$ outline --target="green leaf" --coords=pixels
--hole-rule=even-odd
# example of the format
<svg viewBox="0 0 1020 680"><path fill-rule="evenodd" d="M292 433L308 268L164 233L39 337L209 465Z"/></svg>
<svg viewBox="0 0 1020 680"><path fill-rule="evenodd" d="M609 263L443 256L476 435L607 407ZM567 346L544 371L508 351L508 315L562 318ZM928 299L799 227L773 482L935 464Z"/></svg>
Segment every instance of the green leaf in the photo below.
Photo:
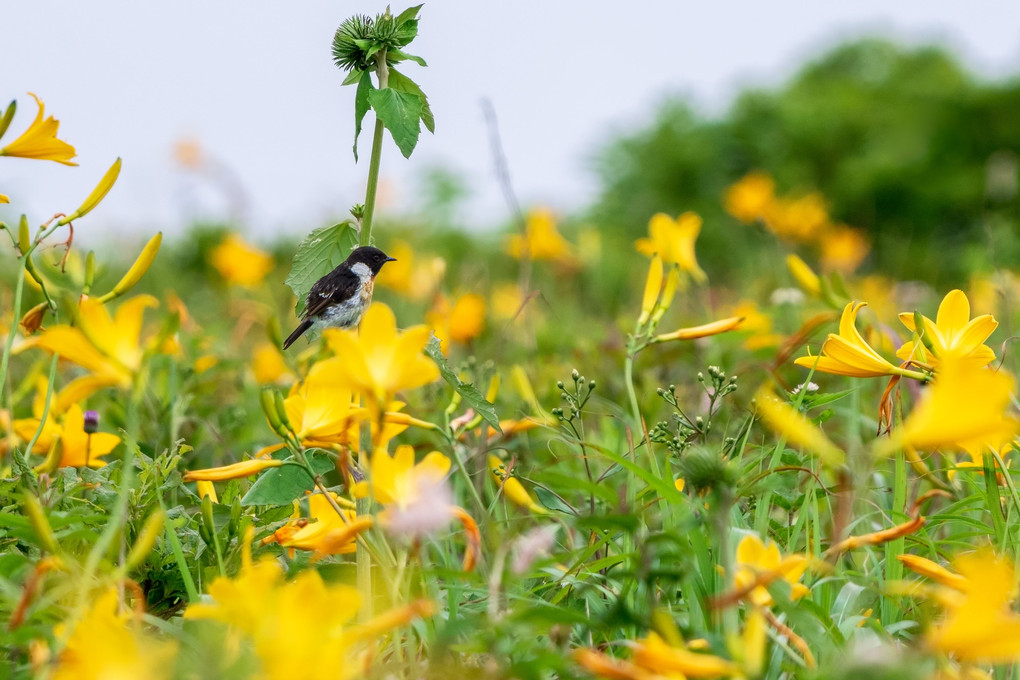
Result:
<svg viewBox="0 0 1020 680"><path fill-rule="evenodd" d="M405 158L409 158L417 143L420 132L419 121L421 117L423 104L419 95L402 92L390 88L372 90L369 94L369 100L373 109L383 124L390 132L396 144Z"/></svg>
<svg viewBox="0 0 1020 680"><path fill-rule="evenodd" d="M371 74L365 70L362 74L358 82L355 99L355 134L353 150L356 163L358 159L358 139L361 133L363 120L369 109L371 108L369 98L370 93L374 88L371 78Z"/></svg>
<svg viewBox="0 0 1020 680"><path fill-rule="evenodd" d="M456 390L470 407L498 432L502 433L494 405L486 400L476 387L472 384L463 382L448 365L442 353L439 339L433 334L424 351L436 364L444 380Z"/></svg>
<svg viewBox="0 0 1020 680"><path fill-rule="evenodd" d="M409 54L397 48L391 48L387 53L387 60L396 63L406 60L411 60L423 67L427 67L426 61L422 58L418 56Z"/></svg>
<svg viewBox="0 0 1020 680"><path fill-rule="evenodd" d="M430 132L434 134L435 129L434 118L429 105L427 97L418 85L411 79L392 68L389 77L388 86L400 92L417 95L421 99L422 107L421 119L426 128Z"/></svg>
<svg viewBox="0 0 1020 680"><path fill-rule="evenodd" d="M395 17L394 22L396 26L400 27L410 20L417 20L417 15L423 5L419 3L419 5L410 7L401 12L400 14Z"/></svg>
<svg viewBox="0 0 1020 680"><path fill-rule="evenodd" d="M306 470L298 465L285 465L280 467L267 469L262 473L240 501L242 506L266 505L286 505L303 496L305 492L314 489L314 483ZM319 476L335 468L333 459L323 454L308 455L309 465Z"/></svg>
<svg viewBox="0 0 1020 680"><path fill-rule="evenodd" d="M349 74L347 75L342 83L342 86L347 86L359 82L362 76L365 72L357 68L352 68Z"/></svg>
<svg viewBox="0 0 1020 680"><path fill-rule="evenodd" d="M294 257L291 271L286 282L297 297L297 312L299 316L303 313L308 292L317 280L344 261L350 253L358 244L358 234L351 221L317 229L311 233L299 247Z"/></svg>
<svg viewBox="0 0 1020 680"><path fill-rule="evenodd" d="M576 515L577 511L568 504L559 496L548 489L540 485L534 485L533 490L537 497L540 504L547 509L562 512L569 514Z"/></svg>

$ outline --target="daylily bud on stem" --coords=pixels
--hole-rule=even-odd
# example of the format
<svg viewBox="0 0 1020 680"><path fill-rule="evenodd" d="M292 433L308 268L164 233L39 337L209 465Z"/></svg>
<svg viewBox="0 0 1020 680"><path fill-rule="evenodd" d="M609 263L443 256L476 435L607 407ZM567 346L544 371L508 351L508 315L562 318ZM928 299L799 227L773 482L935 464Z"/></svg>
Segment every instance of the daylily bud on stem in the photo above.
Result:
<svg viewBox="0 0 1020 680"><path fill-rule="evenodd" d="M128 271L111 291L101 297L100 301L104 303L122 295L135 286L148 270L157 254L161 245L162 233L159 232L151 238Z"/></svg>
<svg viewBox="0 0 1020 680"><path fill-rule="evenodd" d="M702 325L681 329L654 337L651 342L656 343L665 342L675 340L690 340L722 333L734 330L740 326L743 322L745 317L731 317Z"/></svg>
<svg viewBox="0 0 1020 680"><path fill-rule="evenodd" d="M801 289L810 296L817 298L821 297L821 282L817 275L801 258L793 254L789 254L786 259L788 269Z"/></svg>
<svg viewBox="0 0 1020 680"><path fill-rule="evenodd" d="M662 287L663 277L663 268L662 259L656 254L651 261L648 273L642 301L641 312L638 321L639 326L643 325L649 320L659 296Z"/></svg>
<svg viewBox="0 0 1020 680"><path fill-rule="evenodd" d="M90 294L95 275L95 252L90 250L86 256L85 267L84 282L82 294L86 296Z"/></svg>
<svg viewBox="0 0 1020 680"><path fill-rule="evenodd" d="M28 220L26 216L22 215L19 222L18 247L22 255L26 254L32 246L31 237Z"/></svg>
<svg viewBox="0 0 1020 680"><path fill-rule="evenodd" d="M270 387L265 387L260 394L260 402L264 412L271 427L279 436L287 438L288 434L277 409L277 403L274 389Z"/></svg>
<svg viewBox="0 0 1020 680"><path fill-rule="evenodd" d="M118 178L121 166L121 159L117 158L116 160L97 185L77 210L70 214L62 218L57 222L58 226L63 226L85 215L96 207L103 199L110 190Z"/></svg>
<svg viewBox="0 0 1020 680"><path fill-rule="evenodd" d="M165 519L165 512L161 509L157 509L147 519L124 563L124 569L130 570L140 565L145 559L154 546L157 539L162 532Z"/></svg>
<svg viewBox="0 0 1020 680"><path fill-rule="evenodd" d="M251 476L269 468L282 466L284 462L280 460L262 458L244 461L224 466L198 470L187 471L183 478L185 482L196 481L224 481Z"/></svg>
<svg viewBox="0 0 1020 680"><path fill-rule="evenodd" d="M671 305L680 282L680 272L678 266L674 265L667 276L663 291L651 319L651 323L653 327L659 322Z"/></svg>
<svg viewBox="0 0 1020 680"><path fill-rule="evenodd" d="M6 132L13 118L16 111L16 100L12 100L4 112L3 116L0 119L0 137L2 137Z"/></svg>

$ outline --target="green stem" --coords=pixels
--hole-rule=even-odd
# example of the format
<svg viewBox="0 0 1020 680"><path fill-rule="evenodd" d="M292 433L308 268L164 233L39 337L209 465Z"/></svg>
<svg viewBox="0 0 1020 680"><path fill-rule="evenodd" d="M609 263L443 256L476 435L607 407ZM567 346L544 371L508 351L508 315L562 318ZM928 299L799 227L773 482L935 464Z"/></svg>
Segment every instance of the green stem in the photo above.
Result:
<svg viewBox="0 0 1020 680"><path fill-rule="evenodd" d="M377 114L375 123L363 215L361 223L360 246L372 245L372 224L377 190L383 140L383 133L384 127L382 121ZM376 57L376 70L379 83L379 89L386 89L388 85L388 67L386 61L386 50L382 50Z"/></svg>
<svg viewBox="0 0 1020 680"><path fill-rule="evenodd" d="M21 314L21 309L24 286L25 269L27 256L23 255L19 260L20 264L16 284L13 304L14 304L12 320L11 325L0 362L0 386L6 386L6 382L8 370L9 359L16 335Z"/></svg>

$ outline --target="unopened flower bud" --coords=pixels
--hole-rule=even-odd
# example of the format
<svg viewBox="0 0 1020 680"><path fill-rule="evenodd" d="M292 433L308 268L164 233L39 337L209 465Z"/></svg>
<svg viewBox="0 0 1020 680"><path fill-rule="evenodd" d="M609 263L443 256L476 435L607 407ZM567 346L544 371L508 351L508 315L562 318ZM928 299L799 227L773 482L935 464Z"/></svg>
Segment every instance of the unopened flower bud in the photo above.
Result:
<svg viewBox="0 0 1020 680"><path fill-rule="evenodd" d="M571 375L572 379L576 382L578 381L580 376L579 372L575 369L573 369Z"/></svg>
<svg viewBox="0 0 1020 680"><path fill-rule="evenodd" d="M98 430L100 416L98 412L94 410L89 410L84 413L84 432L87 434L95 434Z"/></svg>

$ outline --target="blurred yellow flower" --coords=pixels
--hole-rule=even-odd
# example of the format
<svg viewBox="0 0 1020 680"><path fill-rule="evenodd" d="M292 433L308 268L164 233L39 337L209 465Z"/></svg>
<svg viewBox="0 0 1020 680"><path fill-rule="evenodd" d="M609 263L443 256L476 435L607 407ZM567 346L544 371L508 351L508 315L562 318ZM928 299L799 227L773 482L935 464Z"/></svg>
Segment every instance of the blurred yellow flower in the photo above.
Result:
<svg viewBox="0 0 1020 680"><path fill-rule="evenodd" d="M356 539L359 534L372 526L372 519L368 517L358 518L353 509L341 509L341 513L337 512L330 499L339 506L350 503L331 491L329 499L325 494L316 493L306 496L308 507L308 517L302 516L299 499L294 501L294 510L291 521L263 540L263 543L277 543L290 550L292 555L295 549L310 551L314 551L316 558L328 555L352 553L356 551Z"/></svg>
<svg viewBox="0 0 1020 680"><path fill-rule="evenodd" d="M422 353L431 334L426 325L415 326L401 332L397 330L395 317L389 306L375 302L364 315L359 332L347 330L327 329L322 336L340 361L327 363L335 389L345 389L364 395L375 413L380 413L398 391L422 386L439 379L439 372L434 362Z"/></svg>
<svg viewBox="0 0 1020 680"><path fill-rule="evenodd" d="M800 582L808 563L807 557L802 554L782 555L777 545L771 542L767 545L755 534L746 534L739 543L736 549L734 583L738 591L750 588L747 597L753 604L763 607L770 606L774 601L766 586L776 579L783 579L791 585L791 599L798 599L809 593L809 589Z"/></svg>
<svg viewBox="0 0 1020 680"><path fill-rule="evenodd" d="M1008 663L1020 660L1020 618L1013 609L1016 595L1016 576L1013 564L1005 557L997 556L988 549L962 555L954 559L953 566L963 580L965 587L954 586L953 596L946 598L949 604L946 618L927 632L926 640L930 648L950 655L964 663Z"/></svg>
<svg viewBox="0 0 1020 680"><path fill-rule="evenodd" d="M801 258L794 254L789 254L786 259L788 269L800 288L807 294L818 299L821 295L821 284L818 276Z"/></svg>
<svg viewBox="0 0 1020 680"><path fill-rule="evenodd" d="M406 507L417 502L422 491L436 485L446 477L451 465L450 459L438 451L431 452L416 464L413 446L400 445L391 457L385 450L374 451L369 462L369 478L356 483L352 491L355 497L362 498L371 496L380 504L388 506Z"/></svg>
<svg viewBox="0 0 1020 680"><path fill-rule="evenodd" d="M665 264L676 264L696 281L703 282L707 280L707 276L697 263L695 252L695 242L701 230L702 220L696 213L686 212L674 219L664 213L657 213L650 219L648 227L650 237L638 239L635 243L636 250L647 256L659 255Z"/></svg>
<svg viewBox="0 0 1020 680"><path fill-rule="evenodd" d="M262 341L253 349L251 365L255 380L260 385L267 385L285 383L293 380L294 376L287 365L282 354L276 345L269 342Z"/></svg>
<svg viewBox="0 0 1020 680"><path fill-rule="evenodd" d="M970 586L969 581L962 576L951 571L932 561L922 557L910 554L902 554L897 556L898 560L911 570L941 584L962 592L966 591Z"/></svg>
<svg viewBox="0 0 1020 680"><path fill-rule="evenodd" d="M766 173L757 171L749 173L727 189L724 201L725 210L731 215L747 225L765 216L775 199L775 181Z"/></svg>
<svg viewBox="0 0 1020 680"><path fill-rule="evenodd" d="M366 675L372 661L376 639L390 630L432 613L432 605L426 601L419 601L387 611L357 626L352 623L361 605L362 597L355 587L339 584L325 584L316 569L304 569L293 581L285 582L282 567L272 559L252 565L249 548L246 542L241 572L234 578L218 577L209 587L210 602L190 605L185 613L185 619L206 619L218 621L250 640L260 666L258 677L267 680L293 680L296 676L306 680L347 680Z"/></svg>
<svg viewBox="0 0 1020 680"><path fill-rule="evenodd" d="M520 312L524 299L518 284L510 282L503 282L493 286L490 295L490 307L494 318L502 320L511 320Z"/></svg>
<svg viewBox="0 0 1020 680"><path fill-rule="evenodd" d="M845 274L852 272L862 263L870 251L870 242L865 232L843 225L838 225L827 230L819 236L820 260L823 270L839 272Z"/></svg>
<svg viewBox="0 0 1020 680"><path fill-rule="evenodd" d="M440 257L419 258L410 244L402 240L395 240L385 250L397 259L383 268L377 276L376 283L401 294L413 300L422 300L432 296L445 276L447 262Z"/></svg>
<svg viewBox="0 0 1020 680"><path fill-rule="evenodd" d="M933 382L901 426L892 432L889 438L878 445L877 451L881 456L902 447L925 450L943 448L957 448L983 441L997 447L1020 431L1020 421L1006 415L1015 389L1015 381L1009 374L976 367L972 364L958 358L945 357L941 363Z"/></svg>
<svg viewBox="0 0 1020 680"><path fill-rule="evenodd" d="M451 305L448 298L441 294L437 296L430 311L426 315L426 323L430 326L441 341L444 353L448 351L448 341L466 344L481 334L485 326L486 303L484 298L474 293L460 295Z"/></svg>
<svg viewBox="0 0 1020 680"><path fill-rule="evenodd" d="M545 208L531 211L527 218L524 236L517 234L509 236L506 241L505 250L509 255L518 259L543 260L553 261L567 265L577 265L577 260L573 246L559 233L553 213Z"/></svg>
<svg viewBox="0 0 1020 680"><path fill-rule="evenodd" d="M217 246L210 252L210 263L228 283L250 288L260 284L268 273L274 269L274 260L269 254L247 243L239 236L235 234L230 234Z"/></svg>
<svg viewBox="0 0 1020 680"><path fill-rule="evenodd" d="M633 650L632 658L628 661L611 657L595 650L584 648L574 649L573 659L584 668L598 677L614 680L657 680L695 678L744 677L741 668L733 662L714 655L692 651L689 647L671 646L655 633L649 633L646 638L627 643Z"/></svg>
<svg viewBox="0 0 1020 680"><path fill-rule="evenodd" d="M10 201L8 196L3 194L0 194L0 204L8 204Z"/></svg>
<svg viewBox="0 0 1020 680"><path fill-rule="evenodd" d="M9 156L53 161L66 165L75 166L78 164L71 161L76 155L75 147L57 138L59 123L53 116L44 119L44 105L41 99L33 93L29 93L35 100L39 108L35 118L29 127L16 139L0 149L0 156Z"/></svg>
<svg viewBox="0 0 1020 680"><path fill-rule="evenodd" d="M76 326L58 325L28 339L19 347L18 351L31 347L40 347L91 371L88 394L106 386L116 385L123 388L130 388L135 375L141 367L145 352L140 340L144 312L146 308L158 306L157 299L148 295L140 295L123 302L112 317L104 304L94 297L82 300L77 311Z"/></svg>
<svg viewBox="0 0 1020 680"><path fill-rule="evenodd" d="M139 621L132 621L131 613L120 614L116 589L111 588L100 595L81 619L73 623L59 623L53 630L59 640L71 629L64 648L59 656L55 670L50 677L54 680L110 680L124 678L147 678L155 680L172 677L178 645L172 641L159 641L145 633Z"/></svg>
<svg viewBox="0 0 1020 680"><path fill-rule="evenodd" d="M756 411L770 428L793 444L801 447L818 456L820 460L829 465L841 465L844 459L844 453L826 437L822 430L789 404L779 399L769 387L764 386L755 394L755 403Z"/></svg>
<svg viewBox="0 0 1020 680"><path fill-rule="evenodd" d="M764 217L765 224L772 232L782 239L797 242L813 241L823 235L829 227L829 218L824 198L819 193L811 193L798 198L779 198L769 204Z"/></svg>
<svg viewBox="0 0 1020 680"><path fill-rule="evenodd" d="M797 365L823 372L854 377L873 377L889 375L898 375L920 379L925 378L922 374L895 366L878 354L864 339L856 327L856 319L859 312L867 303L850 303L845 306L840 321L838 334L829 333L821 348L821 355L800 357L794 361Z"/></svg>
<svg viewBox="0 0 1020 680"><path fill-rule="evenodd" d="M983 367L995 360L994 351L984 344L999 324L990 314L970 319L970 304L966 295L959 289L949 292L941 302L935 322L922 315L923 331L931 348L930 353L921 338L916 337L898 349L896 356L905 361L910 359L933 364L937 369L942 359L950 356L976 367ZM905 312L899 315L901 322L912 332L917 332L914 314Z"/></svg>
<svg viewBox="0 0 1020 680"><path fill-rule="evenodd" d="M748 338L744 341L743 346L750 350L775 347L783 341L784 335L773 332L772 317L762 312L752 300L746 299L741 301L729 312L735 317L739 317L745 319L740 326L740 330L751 332Z"/></svg>

